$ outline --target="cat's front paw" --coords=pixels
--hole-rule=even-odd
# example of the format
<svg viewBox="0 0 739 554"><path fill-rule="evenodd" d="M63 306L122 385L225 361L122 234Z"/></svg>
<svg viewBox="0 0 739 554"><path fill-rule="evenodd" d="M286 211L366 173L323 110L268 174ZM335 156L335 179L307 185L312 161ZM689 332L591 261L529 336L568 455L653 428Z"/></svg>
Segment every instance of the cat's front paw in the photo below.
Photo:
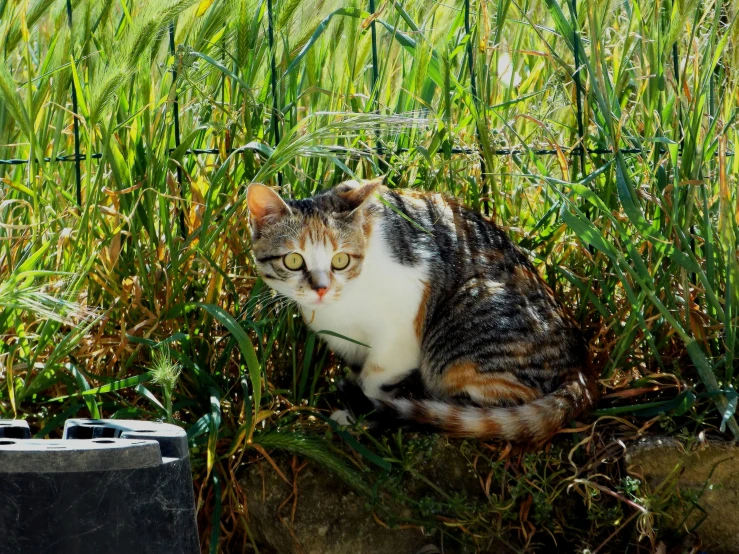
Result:
<svg viewBox="0 0 739 554"><path fill-rule="evenodd" d="M356 423L356 421L351 413L347 410L336 410L331 414L330 419L336 422L340 425L345 426L350 426Z"/></svg>
<svg viewBox="0 0 739 554"><path fill-rule="evenodd" d="M373 402L366 396L361 386L356 380L350 379L343 379L337 383L337 386L342 404L347 410L351 414L356 418L358 418L371 412L375 409Z"/></svg>

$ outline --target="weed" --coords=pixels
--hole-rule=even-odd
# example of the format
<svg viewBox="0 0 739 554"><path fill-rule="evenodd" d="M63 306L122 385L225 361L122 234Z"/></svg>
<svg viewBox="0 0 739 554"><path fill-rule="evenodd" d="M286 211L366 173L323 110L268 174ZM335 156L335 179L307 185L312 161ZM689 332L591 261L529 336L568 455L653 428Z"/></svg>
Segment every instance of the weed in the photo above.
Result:
<svg viewBox="0 0 739 554"><path fill-rule="evenodd" d="M484 551L497 541L516 549L566 544L573 549L619 548L655 539L668 512L684 501L669 487L650 492L646 483L629 481L621 460L623 441L657 430L683 436L739 432L735 422L739 285L737 177L737 10L727 2L581 2L573 20L572 3L555 0L471 2L469 31L465 30L464 2L421 0L382 3L372 15L363 1L274 1L273 42L269 41L267 3L257 0L115 2L102 0L74 1L70 26L63 0L0 1L0 161L0 193L0 416L28 418L40 437L55 433L66 418L81 416L168 419L189 429L203 543L210 551L240 549L247 530L245 501L236 478L244 462L288 452L324 465L363 494L379 516L429 527ZM381 439L326 424L341 366L303 325L294 307L271 295L255 274L249 248L243 186L254 181L282 185L281 193L300 199L352 176L387 174L390 186L447 192L494 217L532 256L551 287L561 295L586 333L606 394L593 418L559 437L545 453L521 453L484 444L452 443L453 454L469 464L474 486L425 475L438 444L402 435ZM76 90L80 144L80 204L75 164L55 160L75 152L70 93ZM151 352L161 352L156 367L183 368L176 382L151 390ZM372 64L372 24L377 37L378 59ZM174 54L167 43L174 22Z"/></svg>

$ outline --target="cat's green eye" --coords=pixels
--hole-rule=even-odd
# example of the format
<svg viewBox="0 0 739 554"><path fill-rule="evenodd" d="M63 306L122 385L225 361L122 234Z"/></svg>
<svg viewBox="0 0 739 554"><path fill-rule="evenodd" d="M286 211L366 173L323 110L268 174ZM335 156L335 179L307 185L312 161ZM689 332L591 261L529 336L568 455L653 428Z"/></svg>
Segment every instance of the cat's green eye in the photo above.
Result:
<svg viewBox="0 0 739 554"><path fill-rule="evenodd" d="M348 254L341 252L334 255L332 259L332 267L337 270L342 270L346 268L349 264L350 260Z"/></svg>
<svg viewBox="0 0 739 554"><path fill-rule="evenodd" d="M295 271L301 269L304 265L304 259L300 254L296 253L290 253L285 255L283 259L284 265L289 269Z"/></svg>

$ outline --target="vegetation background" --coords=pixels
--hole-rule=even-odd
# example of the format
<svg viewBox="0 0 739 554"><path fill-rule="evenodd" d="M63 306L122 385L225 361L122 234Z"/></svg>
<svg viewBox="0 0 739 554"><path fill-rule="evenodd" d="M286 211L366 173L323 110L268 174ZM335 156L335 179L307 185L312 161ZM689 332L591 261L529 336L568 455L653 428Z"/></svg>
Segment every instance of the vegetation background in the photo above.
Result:
<svg viewBox="0 0 739 554"><path fill-rule="evenodd" d="M64 419L77 416L163 419L188 428L204 552L257 550L238 477L244 463L293 455L327 468L364 496L370 514L389 525L410 524L482 552L502 543L515 550L558 544L560 548L625 551L652 546L681 521L673 513L700 505L668 483L655 489L625 473L622 458L627 441L652 432L671 433L687 442L739 430L734 419L739 304L737 112L739 108L739 8L732 2L685 0L469 0L0 0L0 346L0 418L27 418L39 437L57 436ZM549 284L562 295L587 334L606 394L599 410L536 454L480 443L452 442L481 479L475 498L423 476L424 463L434 456L427 438L402 434L380 438L330 425L325 416L337 404L334 383L343 369L285 300L274 298L256 276L250 256L244 189L249 182L266 182L295 198L308 196L348 177L386 174L390 186L444 191L489 214L532 254ZM406 492L412 483L425 485L422 495Z"/></svg>

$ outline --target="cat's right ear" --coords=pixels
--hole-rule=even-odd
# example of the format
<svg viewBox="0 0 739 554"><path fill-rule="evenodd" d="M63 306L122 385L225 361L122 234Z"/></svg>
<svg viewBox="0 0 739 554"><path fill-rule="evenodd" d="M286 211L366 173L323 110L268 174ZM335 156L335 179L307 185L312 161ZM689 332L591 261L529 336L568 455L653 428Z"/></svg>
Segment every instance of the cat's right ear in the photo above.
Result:
<svg viewBox="0 0 739 554"><path fill-rule="evenodd" d="M291 213L289 207L279 195L270 188L262 184L256 183L248 185L247 192L247 203L252 223L256 225L273 222Z"/></svg>
<svg viewBox="0 0 739 554"><path fill-rule="evenodd" d="M362 180L361 182L356 180L351 180L341 183L334 188L334 193L344 201L350 211L355 211L371 198L374 193L378 191L384 180L384 176L371 180Z"/></svg>

